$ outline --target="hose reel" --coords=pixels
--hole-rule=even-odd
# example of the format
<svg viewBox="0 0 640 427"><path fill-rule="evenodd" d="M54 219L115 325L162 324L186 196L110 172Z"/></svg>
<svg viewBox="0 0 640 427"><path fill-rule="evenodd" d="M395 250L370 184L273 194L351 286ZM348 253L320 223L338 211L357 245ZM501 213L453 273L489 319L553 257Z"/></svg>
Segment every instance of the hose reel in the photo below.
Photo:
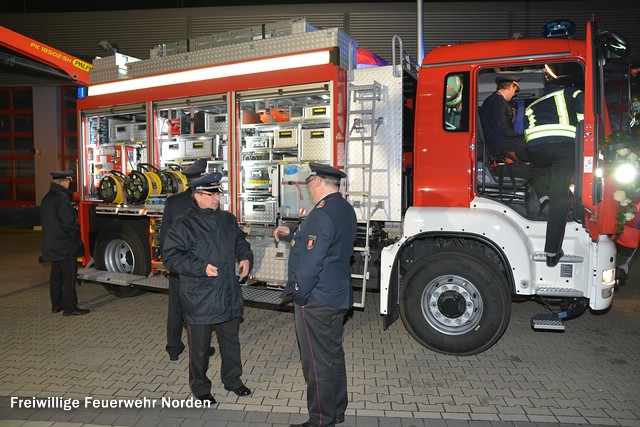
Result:
<svg viewBox="0 0 640 427"><path fill-rule="evenodd" d="M97 190L98 197L106 203L122 204L124 201L124 186L128 176L117 170L112 170L100 180Z"/></svg>
<svg viewBox="0 0 640 427"><path fill-rule="evenodd" d="M162 193L173 194L181 192L187 189L187 179L183 173L180 170L179 166L175 165L171 165L168 169L161 171L162 185Z"/></svg>
<svg viewBox="0 0 640 427"><path fill-rule="evenodd" d="M141 204L148 200L150 196L160 194L162 191L162 180L156 168L149 164L143 163L138 166L139 170L134 170L129 173L128 178L125 182L125 186L127 191L129 202L133 204Z"/></svg>

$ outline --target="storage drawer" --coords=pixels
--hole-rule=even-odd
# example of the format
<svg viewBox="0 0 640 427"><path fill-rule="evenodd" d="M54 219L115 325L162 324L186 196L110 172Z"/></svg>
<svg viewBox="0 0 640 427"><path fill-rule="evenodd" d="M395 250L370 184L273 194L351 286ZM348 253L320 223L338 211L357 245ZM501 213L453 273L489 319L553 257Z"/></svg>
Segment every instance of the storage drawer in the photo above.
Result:
<svg viewBox="0 0 640 427"><path fill-rule="evenodd" d="M133 141L147 141L147 127L146 123L134 123L130 125L131 127L131 137Z"/></svg>
<svg viewBox="0 0 640 427"><path fill-rule="evenodd" d="M288 129L275 130L274 143L274 148L296 148L298 145L298 128L290 128Z"/></svg>
<svg viewBox="0 0 640 427"><path fill-rule="evenodd" d="M331 133L329 128L321 128L317 129L302 129L302 140L301 161L331 161L331 141L332 143Z"/></svg>
<svg viewBox="0 0 640 427"><path fill-rule="evenodd" d="M261 135L259 136L247 136L243 139L245 139L245 143L246 149L253 149L270 148L270 143L271 137L267 135Z"/></svg>
<svg viewBox="0 0 640 427"><path fill-rule="evenodd" d="M276 200L256 200L246 199L241 201L241 222L250 223L275 223L276 219Z"/></svg>
<svg viewBox="0 0 640 427"><path fill-rule="evenodd" d="M215 114L205 113L205 132L210 133L218 133L227 134L229 127L226 114Z"/></svg>
<svg viewBox="0 0 640 427"><path fill-rule="evenodd" d="M264 192L269 190L271 186L269 168L265 166L251 166L243 168L243 181L244 191L257 191Z"/></svg>
<svg viewBox="0 0 640 427"><path fill-rule="evenodd" d="M184 139L185 143L185 158L191 159L204 158L210 159L213 152L213 143L212 138L194 138L190 139ZM183 140L182 138L179 140Z"/></svg>
<svg viewBox="0 0 640 427"><path fill-rule="evenodd" d="M329 119L330 115L330 106L313 106L311 107L305 107L303 113L303 117L305 120L314 119Z"/></svg>
<svg viewBox="0 0 640 427"><path fill-rule="evenodd" d="M163 141L161 149L161 157L163 161L182 159L185 157L185 145L184 141L179 141L172 140L168 141Z"/></svg>
<svg viewBox="0 0 640 427"><path fill-rule="evenodd" d="M111 130L112 140L114 136L116 141L146 141L147 137L146 129L147 131L146 123L127 123L125 124L114 124Z"/></svg>

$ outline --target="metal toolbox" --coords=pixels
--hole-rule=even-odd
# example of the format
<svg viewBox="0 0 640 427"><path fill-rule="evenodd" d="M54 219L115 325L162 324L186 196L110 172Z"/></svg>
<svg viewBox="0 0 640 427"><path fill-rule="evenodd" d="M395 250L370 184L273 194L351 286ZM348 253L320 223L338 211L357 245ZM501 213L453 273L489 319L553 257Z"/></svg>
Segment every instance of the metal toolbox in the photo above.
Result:
<svg viewBox="0 0 640 427"><path fill-rule="evenodd" d="M332 141L330 128L302 129L302 138L301 161L331 161L331 143Z"/></svg>
<svg viewBox="0 0 640 427"><path fill-rule="evenodd" d="M146 129L147 131L146 123L113 123L110 132L110 139L116 141L146 141L147 137Z"/></svg>
<svg viewBox="0 0 640 427"><path fill-rule="evenodd" d="M303 117L305 120L322 119L330 119L330 106L326 105L324 106L313 106L305 107L303 111Z"/></svg>
<svg viewBox="0 0 640 427"><path fill-rule="evenodd" d="M257 149L268 148L272 145L270 144L272 137L267 135L261 135L257 136L244 136L246 149Z"/></svg>
<svg viewBox="0 0 640 427"><path fill-rule="evenodd" d="M286 129L275 130L274 143L274 148L296 148L298 145L298 128L286 128Z"/></svg>
<svg viewBox="0 0 640 427"><path fill-rule="evenodd" d="M276 219L276 201L271 199L246 197L241 202L241 222L250 223L275 223Z"/></svg>
<svg viewBox="0 0 640 427"><path fill-rule="evenodd" d="M244 191L258 191L263 192L268 191L271 187L271 182L269 168L268 166L243 166L243 187Z"/></svg>
<svg viewBox="0 0 640 427"><path fill-rule="evenodd" d="M162 161L167 161L172 160L183 159L185 156L185 145L184 141L176 140L167 140L162 142L161 153L161 157Z"/></svg>
<svg viewBox="0 0 640 427"><path fill-rule="evenodd" d="M272 238L268 240L251 240L251 248L254 254L254 259L255 263L252 267L251 276L257 280L268 282L285 283L288 275L288 261L290 249L290 245L286 242L280 242L275 246Z"/></svg>
<svg viewBox="0 0 640 427"><path fill-rule="evenodd" d="M229 126L227 118L227 114L217 114L205 113L205 121L204 119L205 127L205 132L210 133L219 133L228 134Z"/></svg>
<svg viewBox="0 0 640 427"><path fill-rule="evenodd" d="M184 141L185 147L185 158L191 158L195 159L200 158L205 158L209 159L213 152L213 139L210 137L182 137L177 139L180 141Z"/></svg>

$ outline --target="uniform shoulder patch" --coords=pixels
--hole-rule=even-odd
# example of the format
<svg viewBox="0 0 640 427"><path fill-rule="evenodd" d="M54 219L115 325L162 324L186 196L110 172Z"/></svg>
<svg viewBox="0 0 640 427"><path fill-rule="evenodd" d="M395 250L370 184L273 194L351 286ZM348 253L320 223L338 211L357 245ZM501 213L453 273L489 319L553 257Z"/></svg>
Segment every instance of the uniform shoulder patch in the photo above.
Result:
<svg viewBox="0 0 640 427"><path fill-rule="evenodd" d="M308 237L307 244L307 250L312 250L315 245L315 241L316 243L317 236L313 235L309 235Z"/></svg>
<svg viewBox="0 0 640 427"><path fill-rule="evenodd" d="M325 203L325 200L323 200L319 202L317 206L317 208L321 208L324 207Z"/></svg>

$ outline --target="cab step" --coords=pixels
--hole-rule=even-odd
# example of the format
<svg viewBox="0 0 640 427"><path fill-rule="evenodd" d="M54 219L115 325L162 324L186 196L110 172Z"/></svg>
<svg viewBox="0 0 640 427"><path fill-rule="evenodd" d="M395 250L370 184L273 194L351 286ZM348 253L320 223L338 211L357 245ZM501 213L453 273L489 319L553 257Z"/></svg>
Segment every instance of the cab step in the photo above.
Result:
<svg viewBox="0 0 640 427"><path fill-rule="evenodd" d="M560 259L559 263L580 263L584 262L583 257L575 255L564 254L562 258ZM546 252L538 252L531 255L534 262L546 262Z"/></svg>
<svg viewBox="0 0 640 427"><path fill-rule="evenodd" d="M556 314L552 313L542 313L536 315L532 317L531 322L532 329L536 330L557 331L564 331L565 327L564 323Z"/></svg>
<svg viewBox="0 0 640 427"><path fill-rule="evenodd" d="M539 296L557 298L563 298L568 297L579 298L584 296L583 292L572 288L550 287L541 287L536 291L536 295Z"/></svg>

